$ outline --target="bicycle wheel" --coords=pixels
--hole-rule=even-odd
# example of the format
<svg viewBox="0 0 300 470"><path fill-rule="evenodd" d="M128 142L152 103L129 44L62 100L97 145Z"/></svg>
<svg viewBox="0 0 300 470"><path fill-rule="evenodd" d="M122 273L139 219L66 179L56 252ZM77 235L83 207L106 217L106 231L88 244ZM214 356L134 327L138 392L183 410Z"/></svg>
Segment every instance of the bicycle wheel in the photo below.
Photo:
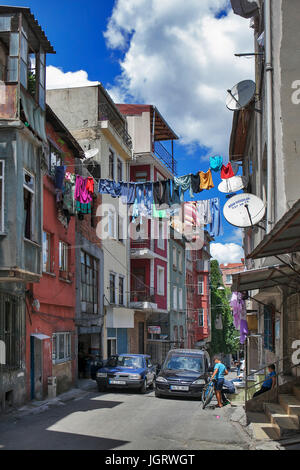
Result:
<svg viewBox="0 0 300 470"><path fill-rule="evenodd" d="M213 397L214 393L214 388L212 384L210 384L205 388L203 389L202 400L203 405L203 409L210 403Z"/></svg>

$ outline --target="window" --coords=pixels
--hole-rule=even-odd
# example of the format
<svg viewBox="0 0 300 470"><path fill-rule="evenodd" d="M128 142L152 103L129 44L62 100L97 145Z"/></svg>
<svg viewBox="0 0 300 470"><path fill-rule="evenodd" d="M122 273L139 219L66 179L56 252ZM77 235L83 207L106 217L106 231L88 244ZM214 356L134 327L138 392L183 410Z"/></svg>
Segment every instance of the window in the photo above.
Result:
<svg viewBox="0 0 300 470"><path fill-rule="evenodd" d="M200 327L204 327L204 309L200 309L198 312L198 326Z"/></svg>
<svg viewBox="0 0 300 470"><path fill-rule="evenodd" d="M179 288L179 309L182 310L183 308L183 289L181 288Z"/></svg>
<svg viewBox="0 0 300 470"><path fill-rule="evenodd" d="M35 190L35 177L26 170L24 170L23 177L24 199L24 237L29 240L33 240L34 236L34 212Z"/></svg>
<svg viewBox="0 0 300 470"><path fill-rule="evenodd" d="M116 239L116 215L115 211L111 210L109 210L108 213L108 232L109 238L114 239Z"/></svg>
<svg viewBox="0 0 300 470"><path fill-rule="evenodd" d="M124 229L124 219L119 213L118 215L118 240L123 243L124 243L125 238Z"/></svg>
<svg viewBox="0 0 300 470"><path fill-rule="evenodd" d="M107 343L107 354L109 359L112 355L116 355L117 353L117 342L116 338L108 338Z"/></svg>
<svg viewBox="0 0 300 470"><path fill-rule="evenodd" d="M177 251L176 247L173 247L173 269L177 269Z"/></svg>
<svg viewBox="0 0 300 470"><path fill-rule="evenodd" d="M115 274L110 273L110 303L112 304L116 304L116 278Z"/></svg>
<svg viewBox="0 0 300 470"><path fill-rule="evenodd" d="M115 178L114 166L114 162L115 156L113 151L111 149L109 152L109 178L112 180L116 179Z"/></svg>
<svg viewBox="0 0 300 470"><path fill-rule="evenodd" d="M4 176L5 162L1 160L0 161L0 232L4 232Z"/></svg>
<svg viewBox="0 0 300 470"><path fill-rule="evenodd" d="M159 220L158 227L158 238L157 245L160 249L164 250L165 246L164 233L164 222L161 220Z"/></svg>
<svg viewBox="0 0 300 470"><path fill-rule="evenodd" d="M198 276L198 295L203 295L204 293L204 281L203 276Z"/></svg>
<svg viewBox="0 0 300 470"><path fill-rule="evenodd" d="M177 310L178 305L177 300L177 286L173 286L173 309L176 310Z"/></svg>
<svg viewBox="0 0 300 470"><path fill-rule="evenodd" d="M51 259L51 235L48 233L44 231L43 234L43 272L50 273L52 272Z"/></svg>
<svg viewBox="0 0 300 470"><path fill-rule="evenodd" d="M117 166L118 176L118 180L119 182L123 181L123 164L121 160L119 158L118 161Z"/></svg>
<svg viewBox="0 0 300 470"><path fill-rule="evenodd" d="M178 326L174 326L174 334L173 332L174 336L174 341L177 342L178 340Z"/></svg>
<svg viewBox="0 0 300 470"><path fill-rule="evenodd" d="M62 153L58 150L51 144L50 145L49 164L49 174L53 176L55 175L55 167L58 166L62 166L63 164Z"/></svg>
<svg viewBox="0 0 300 470"><path fill-rule="evenodd" d="M0 294L0 342L2 341L4 345L3 354L4 364L0 366L0 371L2 367L10 369L17 369L20 365L20 326L20 302L17 297L7 294Z"/></svg>
<svg viewBox="0 0 300 470"><path fill-rule="evenodd" d="M124 278L120 276L119 277L119 305L124 305Z"/></svg>
<svg viewBox="0 0 300 470"><path fill-rule="evenodd" d="M71 333L69 332L65 332L63 333L57 333L53 334L52 343L52 359L54 363L59 363L66 362L71 360Z"/></svg>
<svg viewBox="0 0 300 470"><path fill-rule="evenodd" d="M178 266L179 272L182 272L183 270L183 259L182 252L180 249L178 252Z"/></svg>
<svg viewBox="0 0 300 470"><path fill-rule="evenodd" d="M65 242L59 241L59 270L63 273L69 272L68 271L68 262L69 246Z"/></svg>
<svg viewBox="0 0 300 470"><path fill-rule="evenodd" d="M85 252L81 250L81 293L82 311L85 313L94 314L98 314L99 296L98 282L99 278L98 276L99 270L99 261Z"/></svg>
<svg viewBox="0 0 300 470"><path fill-rule="evenodd" d="M158 295L164 295L165 293L165 269L163 268L164 267L158 266L157 271L157 291Z"/></svg>
<svg viewBox="0 0 300 470"><path fill-rule="evenodd" d="M272 312L272 307L268 306L264 307L264 348L270 351L274 351L275 341L275 315L273 311Z"/></svg>
<svg viewBox="0 0 300 470"><path fill-rule="evenodd" d="M226 284L232 284L232 275L228 274L230 275L226 275Z"/></svg>
<svg viewBox="0 0 300 470"><path fill-rule="evenodd" d="M147 172L136 172L135 177L135 182L142 183L147 182L147 176L148 176Z"/></svg>

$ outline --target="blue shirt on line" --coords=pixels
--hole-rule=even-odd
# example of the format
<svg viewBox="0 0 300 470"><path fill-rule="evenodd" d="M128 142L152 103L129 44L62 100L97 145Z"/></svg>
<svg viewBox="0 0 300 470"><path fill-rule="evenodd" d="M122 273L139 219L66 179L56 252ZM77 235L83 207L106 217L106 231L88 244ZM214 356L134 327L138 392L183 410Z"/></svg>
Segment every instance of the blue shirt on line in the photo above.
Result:
<svg viewBox="0 0 300 470"><path fill-rule="evenodd" d="M215 379L224 379L226 369L225 365L221 363L217 363L214 368L214 370L217 370L217 375L216 373Z"/></svg>

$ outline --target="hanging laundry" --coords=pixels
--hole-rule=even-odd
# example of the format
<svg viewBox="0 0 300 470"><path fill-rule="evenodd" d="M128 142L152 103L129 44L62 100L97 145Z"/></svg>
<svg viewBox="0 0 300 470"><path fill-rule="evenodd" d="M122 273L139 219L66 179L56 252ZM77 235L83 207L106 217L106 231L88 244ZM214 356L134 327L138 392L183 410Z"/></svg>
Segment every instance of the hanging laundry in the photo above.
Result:
<svg viewBox="0 0 300 470"><path fill-rule="evenodd" d="M216 156L214 156L210 157L210 166L211 170L216 171L214 172L218 172L221 170L223 163L223 157L218 155Z"/></svg>
<svg viewBox="0 0 300 470"><path fill-rule="evenodd" d="M200 174L198 173L195 175L191 175L191 184L193 193L199 193L203 190L201 189L200 188Z"/></svg>
<svg viewBox="0 0 300 470"><path fill-rule="evenodd" d="M98 188L98 192L101 194L105 194L110 195L114 198L119 197L121 192L121 188L119 184L118 186L115 181L104 179L100 179L99 181Z"/></svg>
<svg viewBox="0 0 300 470"><path fill-rule="evenodd" d="M169 189L170 191L169 196L170 206L182 204L181 203L181 191L180 187L175 187L174 180L172 183L172 189L171 186L171 180L170 183Z"/></svg>
<svg viewBox="0 0 300 470"><path fill-rule="evenodd" d="M179 177L174 177L174 183L175 189L180 188L181 188L181 202L184 202L184 194L188 189L190 192L190 197L193 198L194 196L192 189L191 180L191 174Z"/></svg>
<svg viewBox="0 0 300 470"><path fill-rule="evenodd" d="M91 214L92 210L92 206L90 201L90 203L81 203L78 201L76 201L76 212L82 214Z"/></svg>
<svg viewBox="0 0 300 470"><path fill-rule="evenodd" d="M157 218L162 219L168 218L168 215L166 210L158 210L156 205L154 204L153 203L152 210L152 214L153 218Z"/></svg>
<svg viewBox="0 0 300 470"><path fill-rule="evenodd" d="M210 207L211 211L212 221L210 225L210 235L213 237L223 236L224 233L222 221L221 208L220 199L218 198L212 198L214 199L210 199Z"/></svg>
<svg viewBox="0 0 300 470"><path fill-rule="evenodd" d="M249 333L247 320L243 320L245 319L241 320L240 331L240 343L243 344L244 344Z"/></svg>
<svg viewBox="0 0 300 470"><path fill-rule="evenodd" d="M136 192L136 184L134 183L121 182L120 185L120 196L122 199L122 203L127 205L134 204Z"/></svg>
<svg viewBox="0 0 300 470"><path fill-rule="evenodd" d="M200 190L209 190L213 188L215 188L214 187L211 170L208 170L206 173L202 172L203 171L199 172L200 180Z"/></svg>
<svg viewBox="0 0 300 470"><path fill-rule="evenodd" d="M92 177L88 177L86 183L86 188L89 192L93 194L94 192L94 179Z"/></svg>
<svg viewBox="0 0 300 470"><path fill-rule="evenodd" d="M169 206L170 204L170 198L169 200L170 192L170 180L167 180L163 181L158 181L154 183L153 184L153 199L156 206L164 206L162 205Z"/></svg>
<svg viewBox="0 0 300 470"><path fill-rule="evenodd" d="M227 166L224 166L223 164L221 171L221 178L224 179L228 179L233 177L237 174L239 167L235 162L229 162Z"/></svg>
<svg viewBox="0 0 300 470"><path fill-rule="evenodd" d="M152 213L153 195L153 183L149 182L147 183L145 183L145 192L144 201L147 214L150 219L152 217Z"/></svg>
<svg viewBox="0 0 300 470"><path fill-rule="evenodd" d="M76 179L75 175L70 175L70 179L69 180L65 180L64 186L63 203L63 209L67 211L68 211L71 216L74 216L76 212L75 201L75 187Z"/></svg>
<svg viewBox="0 0 300 470"><path fill-rule="evenodd" d="M63 190L64 180L65 179L66 167L64 166L56 166L55 169L55 188L59 190Z"/></svg>
<svg viewBox="0 0 300 470"><path fill-rule="evenodd" d="M202 225L207 225L212 223L212 216L211 211L210 200L203 200L201 201L197 201L197 210L198 214L199 222Z"/></svg>
<svg viewBox="0 0 300 470"><path fill-rule="evenodd" d="M76 176L75 195L75 200L81 204L87 204L92 202L92 194L87 190L86 183L87 183L87 179L78 175Z"/></svg>
<svg viewBox="0 0 300 470"><path fill-rule="evenodd" d="M197 203L191 201L189 202L184 203L184 222L187 227L200 227L197 208Z"/></svg>

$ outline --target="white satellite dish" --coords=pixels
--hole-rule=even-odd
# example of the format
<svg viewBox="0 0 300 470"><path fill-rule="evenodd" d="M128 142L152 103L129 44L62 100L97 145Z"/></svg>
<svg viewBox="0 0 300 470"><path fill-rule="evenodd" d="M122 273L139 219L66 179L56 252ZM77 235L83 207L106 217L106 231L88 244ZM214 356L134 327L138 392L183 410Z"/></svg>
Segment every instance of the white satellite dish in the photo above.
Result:
<svg viewBox="0 0 300 470"><path fill-rule="evenodd" d="M247 80L240 82L236 85L230 90L228 90L228 95L226 101L226 105L229 110L233 111L237 111L246 107L251 101L254 97L256 92L256 85L254 81L250 80Z"/></svg>
<svg viewBox="0 0 300 470"><path fill-rule="evenodd" d="M261 199L254 195L245 193L231 197L224 206L223 212L225 218L231 225L242 228L251 227L258 224L263 218L265 214L266 208L264 203Z"/></svg>
<svg viewBox="0 0 300 470"><path fill-rule="evenodd" d="M90 159L94 157L99 153L99 149L92 149L85 152L85 157L86 159Z"/></svg>
<svg viewBox="0 0 300 470"><path fill-rule="evenodd" d="M219 184L218 189L220 192L229 194L230 193L234 193L243 189L247 186L248 182L248 178L247 177L238 175L225 180L224 180Z"/></svg>

